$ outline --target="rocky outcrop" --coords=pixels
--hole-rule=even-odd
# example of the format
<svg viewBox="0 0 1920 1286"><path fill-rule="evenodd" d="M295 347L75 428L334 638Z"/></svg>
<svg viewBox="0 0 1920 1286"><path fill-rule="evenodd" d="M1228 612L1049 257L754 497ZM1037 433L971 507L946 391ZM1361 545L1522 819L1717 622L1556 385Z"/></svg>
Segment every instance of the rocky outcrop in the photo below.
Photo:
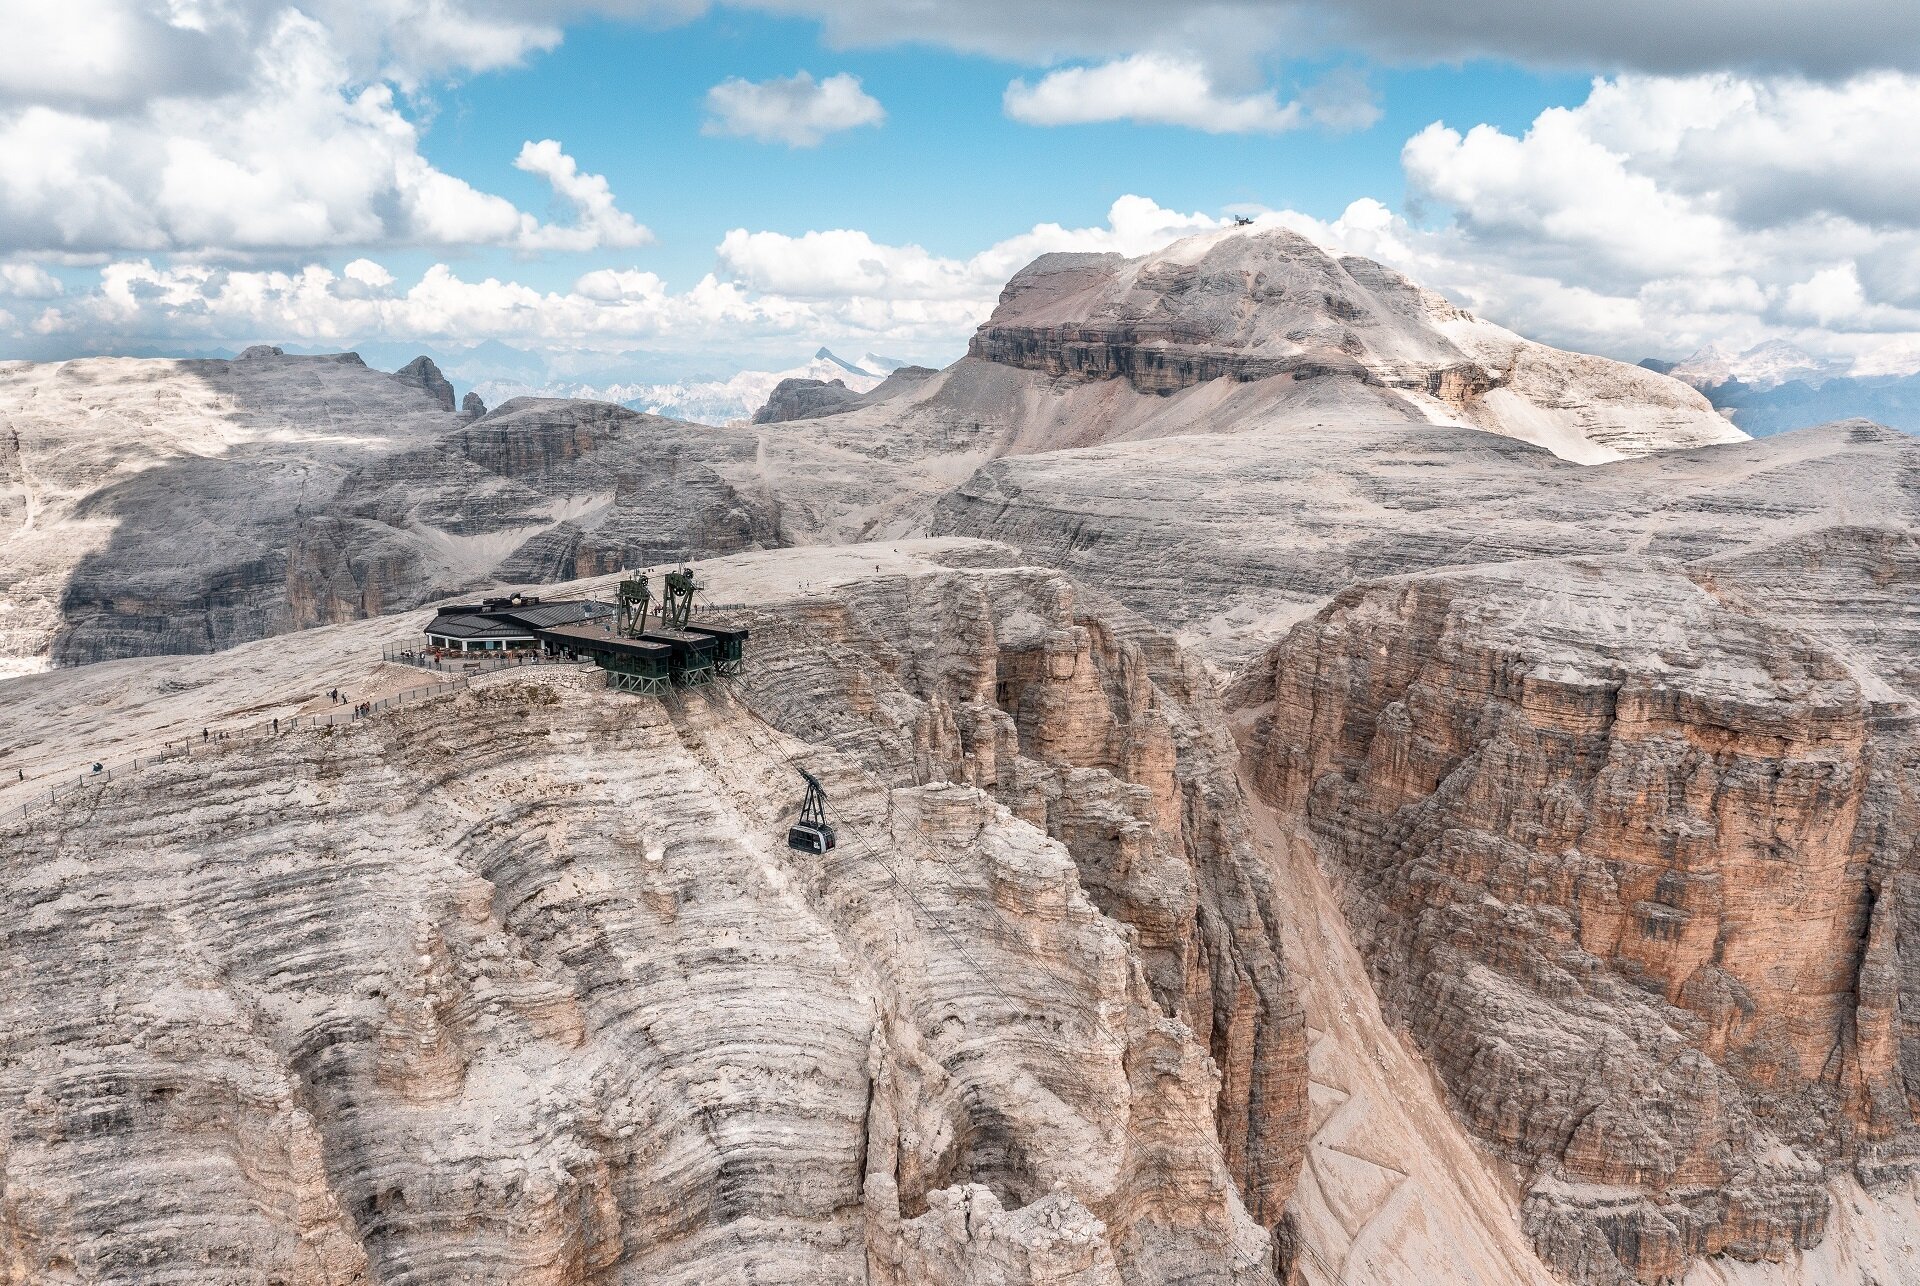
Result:
<svg viewBox="0 0 1920 1286"><path fill-rule="evenodd" d="M453 387L430 358L422 355L394 372L394 378L408 385L419 388L445 411L452 413L455 409L455 397Z"/></svg>
<svg viewBox="0 0 1920 1286"><path fill-rule="evenodd" d="M496 583L559 578L781 542L775 507L721 475L743 472L755 449L747 435L682 425L601 403L524 400L479 417L450 415L450 397L431 397L422 385L369 371L355 356L293 357L260 348L233 362L85 361L53 366L16 365L0 375L0 480L0 496L20 511L0 559L0 639L26 664L75 664L142 654L213 651L249 639L387 612Z"/></svg>
<svg viewBox="0 0 1920 1286"><path fill-rule="evenodd" d="M895 368L878 385L868 388L869 380L856 380L857 387L849 387L843 377L828 378L794 377L781 380L751 417L754 424L773 424L832 416L905 396L919 385L940 373L929 368L913 366Z"/></svg>
<svg viewBox="0 0 1920 1286"><path fill-rule="evenodd" d="M797 553L702 568L718 594L755 600L753 681L654 701L614 695L576 671L502 674L451 697L341 727L204 747L9 827L0 846L0 1148L8 1177L1 1243L22 1280L203 1278L233 1265L288 1280L983 1282L1272 1282L1264 1231L1290 1194L1305 1100L1291 982L1260 921L1261 878L1212 699L1161 639L1085 603L1049 572L952 569L875 550L883 575ZM280 677L321 675L392 631L392 622L316 631L195 662L122 663L117 672L192 677L191 688L153 682L153 720L271 709ZM826 781L841 842L820 859L784 847L799 760ZM27 687L66 690L104 671L34 675ZM1004 558L988 549L941 547L966 562ZM791 589L837 579L832 596Z"/></svg>
<svg viewBox="0 0 1920 1286"><path fill-rule="evenodd" d="M461 415L470 420L480 418L487 414L487 408L484 401L477 392L469 391L461 401Z"/></svg>
<svg viewBox="0 0 1920 1286"><path fill-rule="evenodd" d="M1724 558L1757 586L1763 582L1796 595L1796 612L1818 614L1826 568L1856 567L1858 586L1835 583L1832 616L1851 615L1856 635L1879 635L1893 652L1912 634L1910 581L1900 550L1920 521L1920 439L1856 421L1747 443L1581 468L1516 441L1461 430L1361 424L1243 435L1187 436L1172 444L1153 441L997 459L936 503L934 531L1003 541L1106 592L1231 666L1249 660L1341 590L1361 580L1423 570L1584 553L1649 551L1682 559ZM1865 547L1843 534L1821 554L1817 530L1880 531ZM1805 556L1776 546L1787 539L1806 541Z"/></svg>
<svg viewBox="0 0 1920 1286"><path fill-rule="evenodd" d="M859 403L860 394L848 389L843 380L822 381L815 379L790 378L782 380L773 390L766 403L753 414L752 422L758 424L815 418L844 411Z"/></svg>
<svg viewBox="0 0 1920 1286"><path fill-rule="evenodd" d="M1371 417L1463 424L1531 441L1582 463L1744 438L1688 386L1641 368L1548 349L1486 323L1375 262L1329 254L1295 233L1277 228L1207 233L1139 258L1082 254L1046 254L1014 276L970 345L970 357L1077 382L1124 380L1138 393L1166 396L1212 381L1347 381L1370 389Z"/></svg>
<svg viewBox="0 0 1920 1286"><path fill-rule="evenodd" d="M1410 1027L1467 1123L1526 1175L1525 1221L1543 1255L1580 1282L1669 1281L1700 1254L1778 1260L1822 1238L1828 1179L1848 1173L1878 1184L1911 1174L1920 1141L1908 1103L1920 1087L1904 1014L1920 984L1905 935L1920 849L1920 754L1914 701L1876 700L1877 679L1856 658L1777 622L1776 614L1668 561L1588 560L1525 563L1358 586L1293 631L1238 687L1237 700L1260 710L1247 752L1259 788L1282 813L1295 818L1343 883L1344 904L1387 1012Z"/></svg>
<svg viewBox="0 0 1920 1286"><path fill-rule="evenodd" d="M865 585L845 604L804 620L802 634L756 635L773 653L756 664L747 685L770 705L803 708L794 683L808 672L782 657L786 647L808 656L808 632L841 641L867 658L875 675L849 695L803 716L812 736L917 780L954 780L983 788L1019 817L1066 845L1095 904L1134 930L1149 984L1162 1007L1200 1037L1222 1073L1216 1109L1221 1136L1250 1212L1267 1225L1277 1222L1297 1169L1304 1136L1304 1027L1275 945L1274 897L1251 852L1244 804L1234 777L1234 753L1205 675L1194 663L1115 606L1091 607L1060 577L1008 573L891 580Z"/></svg>

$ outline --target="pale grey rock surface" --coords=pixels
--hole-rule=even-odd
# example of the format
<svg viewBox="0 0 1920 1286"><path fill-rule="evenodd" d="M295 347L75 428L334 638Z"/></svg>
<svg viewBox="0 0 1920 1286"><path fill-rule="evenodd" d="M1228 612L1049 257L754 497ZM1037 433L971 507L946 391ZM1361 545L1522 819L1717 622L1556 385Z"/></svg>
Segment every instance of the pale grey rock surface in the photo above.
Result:
<svg viewBox="0 0 1920 1286"><path fill-rule="evenodd" d="M1057 573L1003 566L1009 551L933 541L917 547L759 553L700 568L717 595L756 602L752 677L657 702L607 692L591 670L519 671L338 729L210 743L0 829L0 1010L1 1265L18 1281L884 1282L1271 1282L1266 1232L1290 1194L1306 1125L1303 1032L1288 970L1260 919L1272 901L1213 699L1192 664L1126 613L1083 602ZM84 728L38 721L105 683L123 685L116 712L96 711L131 754L185 722L238 730L347 682L378 691L377 645L416 616L308 631L207 658L132 660L23 678L0 714L0 742L33 732L48 756L82 749ZM781 842L798 794L797 761L826 780L841 843L827 858L801 858Z"/></svg>
<svg viewBox="0 0 1920 1286"><path fill-rule="evenodd" d="M150 651L197 650L290 627L300 619L283 587L293 534L348 473L378 453L430 438L459 424L419 389L367 368L355 356L291 357L259 345L232 362L89 359L56 364L0 364L0 525L0 649L16 670L44 664L58 636L79 634L66 652L73 660Z"/></svg>
<svg viewBox="0 0 1920 1286"><path fill-rule="evenodd" d="M445 410L451 413L455 408L454 388L429 357L419 356L394 373L394 377L404 383L420 389Z"/></svg>
<svg viewBox="0 0 1920 1286"><path fill-rule="evenodd" d="M782 380L771 392L766 403L753 414L752 421L757 424L812 418L839 413L857 405L861 395L848 388L842 379L824 381L815 379L792 378Z"/></svg>
<svg viewBox="0 0 1920 1286"><path fill-rule="evenodd" d="M257 348L231 363L112 359L0 366L0 520L8 532L0 558L0 645L15 670L141 654L205 651L313 625L374 615L497 583L564 578L642 563L777 543L774 509L763 497L738 494L715 470L754 456L754 441L742 434L667 421L603 403L519 399L480 417L463 416L421 383L369 371L355 356L295 357Z"/></svg>
<svg viewBox="0 0 1920 1286"><path fill-rule="evenodd" d="M1920 442L1890 429L1856 422L1745 442L1588 467L1573 466L1537 448L1484 433L1387 425L1337 425L1257 436L1191 436L1170 444L1133 443L996 460L938 502L934 530L1001 540L1112 594L1228 666L1242 662L1349 584L1375 577L1544 556L1639 551L1689 560L1756 550L1743 574L1806 600L1819 594L1807 559L1775 546L1835 527L1833 564L1866 563L1849 615L1890 647L1911 636L1910 545L1920 521Z"/></svg>

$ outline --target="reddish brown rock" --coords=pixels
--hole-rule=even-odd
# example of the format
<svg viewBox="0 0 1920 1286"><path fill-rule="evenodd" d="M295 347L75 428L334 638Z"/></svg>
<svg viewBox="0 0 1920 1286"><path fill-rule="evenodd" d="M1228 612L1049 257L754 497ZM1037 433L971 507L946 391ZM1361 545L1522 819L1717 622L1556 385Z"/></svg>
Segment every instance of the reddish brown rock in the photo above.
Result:
<svg viewBox="0 0 1920 1286"><path fill-rule="evenodd" d="M1526 1174L1528 1227L1546 1257L1583 1282L1661 1281L1702 1253L1775 1260L1823 1235L1827 1176L1850 1166L1871 1182L1905 1172L1915 1147L1911 1040L1899 1015L1920 985L1920 944L1910 945L1920 808L1911 707L1873 699L1874 676L1745 600L1711 593L1675 563L1574 559L1357 586L1291 634L1238 689L1242 702L1265 704L1249 749L1259 789L1306 826L1343 883L1345 904L1386 1008L1413 1030L1469 1124Z"/></svg>

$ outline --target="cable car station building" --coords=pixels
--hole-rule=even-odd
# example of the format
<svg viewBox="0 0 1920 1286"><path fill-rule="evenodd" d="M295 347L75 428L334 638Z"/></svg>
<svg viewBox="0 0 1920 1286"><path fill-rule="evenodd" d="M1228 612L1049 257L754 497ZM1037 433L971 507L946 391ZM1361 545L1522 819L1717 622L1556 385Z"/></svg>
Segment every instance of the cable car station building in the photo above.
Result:
<svg viewBox="0 0 1920 1286"><path fill-rule="evenodd" d="M691 568L668 573L658 612L654 612L647 577L620 581L618 600L614 605L585 598L549 601L519 594L441 608L425 630L430 648L460 655L530 649L591 660L607 673L609 686L634 693L661 694L673 685L688 686L741 673L749 630L717 623L696 626L691 620L695 585Z"/></svg>

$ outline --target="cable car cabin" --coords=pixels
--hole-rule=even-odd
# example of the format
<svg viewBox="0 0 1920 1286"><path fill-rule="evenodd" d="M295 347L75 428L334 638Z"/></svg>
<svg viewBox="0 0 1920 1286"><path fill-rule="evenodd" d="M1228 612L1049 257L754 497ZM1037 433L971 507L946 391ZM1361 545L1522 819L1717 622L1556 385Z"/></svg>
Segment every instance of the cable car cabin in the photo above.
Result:
<svg viewBox="0 0 1920 1286"><path fill-rule="evenodd" d="M788 844L791 849L821 856L834 848L836 843L833 827L827 822L824 791L818 780L804 768L798 768L807 784L807 790L799 818L788 831Z"/></svg>
<svg viewBox="0 0 1920 1286"><path fill-rule="evenodd" d="M836 842L833 828L829 825L812 826L808 825L793 825L788 831L788 844L791 849L821 855L835 848Z"/></svg>

